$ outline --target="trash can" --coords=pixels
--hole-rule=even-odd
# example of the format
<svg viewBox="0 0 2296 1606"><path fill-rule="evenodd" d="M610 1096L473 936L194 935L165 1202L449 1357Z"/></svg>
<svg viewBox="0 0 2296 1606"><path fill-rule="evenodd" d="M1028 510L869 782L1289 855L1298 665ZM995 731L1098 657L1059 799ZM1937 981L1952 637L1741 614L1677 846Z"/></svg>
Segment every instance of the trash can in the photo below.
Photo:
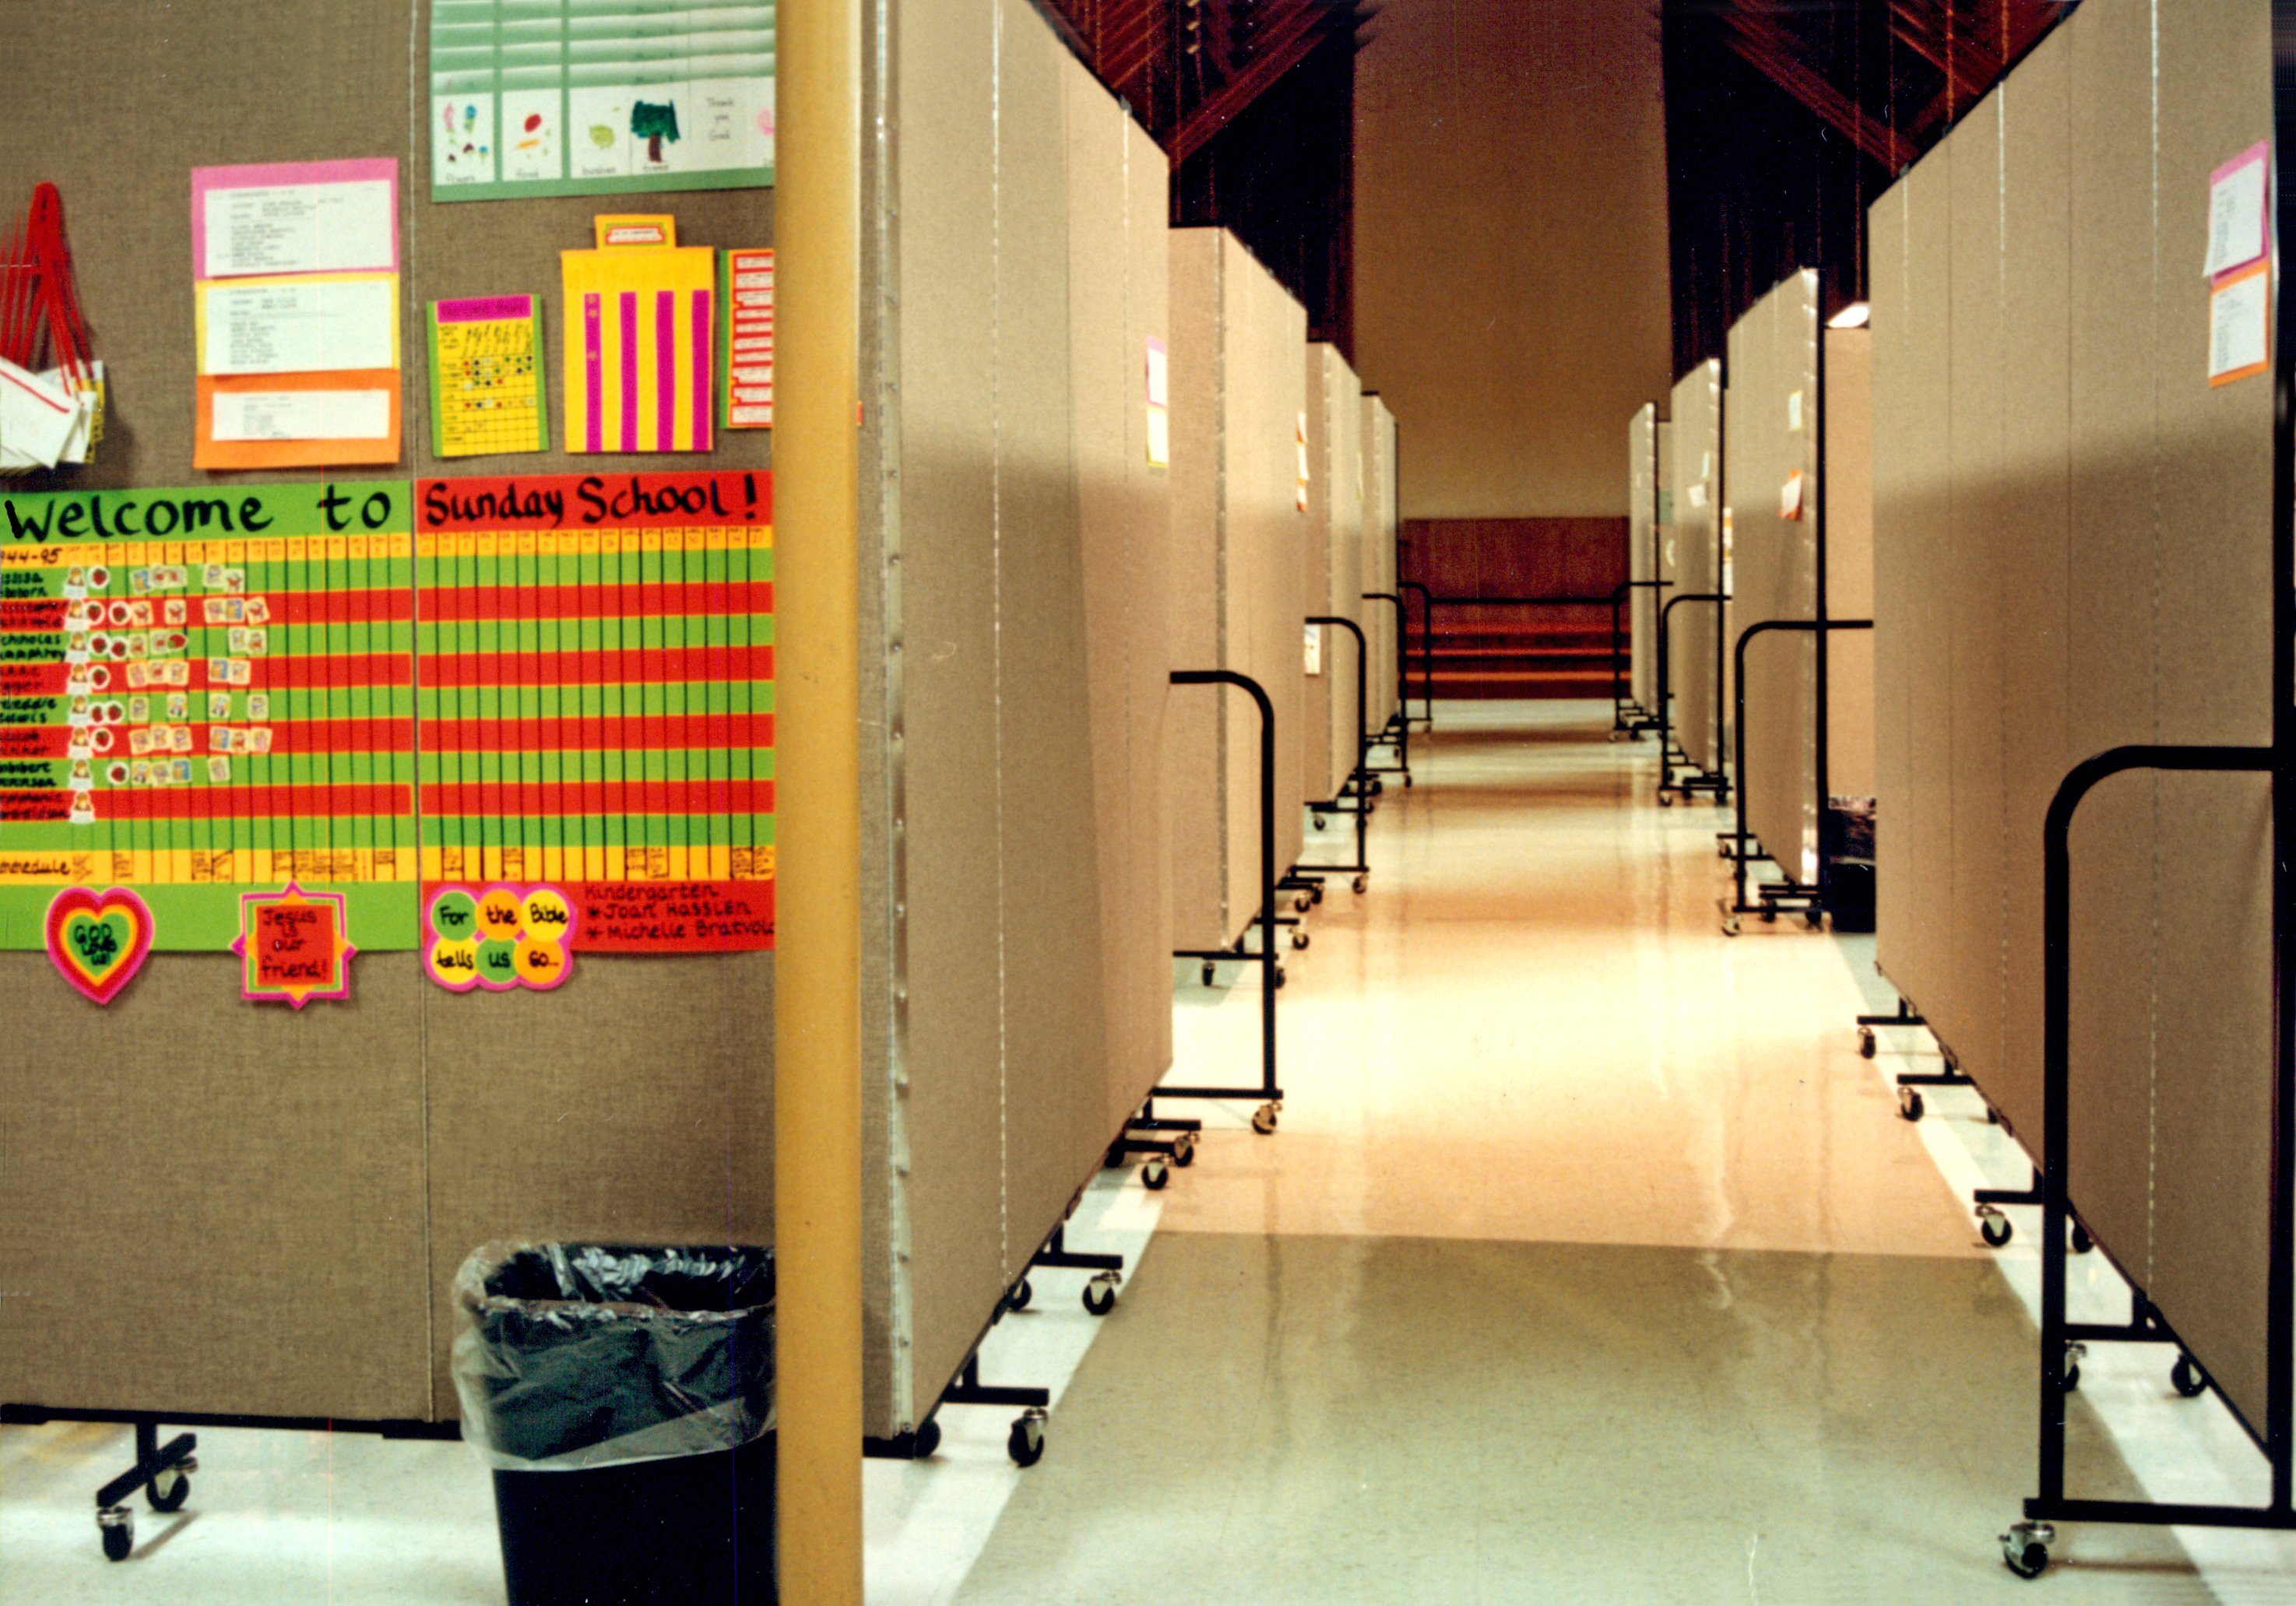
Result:
<svg viewBox="0 0 2296 1606"><path fill-rule="evenodd" d="M766 1606L775 1602L773 1264L771 1250L754 1248L497 1242L477 1250L458 1273L455 1293L462 1317L453 1355L465 1438L492 1471L510 1606L632 1606L664 1601Z"/></svg>

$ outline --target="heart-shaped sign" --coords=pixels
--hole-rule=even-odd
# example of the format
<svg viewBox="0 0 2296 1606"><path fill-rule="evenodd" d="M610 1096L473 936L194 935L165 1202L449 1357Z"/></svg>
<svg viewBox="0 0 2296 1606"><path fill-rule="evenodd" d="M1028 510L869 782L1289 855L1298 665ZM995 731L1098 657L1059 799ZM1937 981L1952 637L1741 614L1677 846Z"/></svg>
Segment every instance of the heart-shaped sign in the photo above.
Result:
<svg viewBox="0 0 2296 1606"><path fill-rule="evenodd" d="M149 908L137 893L119 887L99 891L78 887L64 889L50 903L45 923L46 949L53 963L75 988L98 1005L108 1004L139 971L151 949L154 924Z"/></svg>

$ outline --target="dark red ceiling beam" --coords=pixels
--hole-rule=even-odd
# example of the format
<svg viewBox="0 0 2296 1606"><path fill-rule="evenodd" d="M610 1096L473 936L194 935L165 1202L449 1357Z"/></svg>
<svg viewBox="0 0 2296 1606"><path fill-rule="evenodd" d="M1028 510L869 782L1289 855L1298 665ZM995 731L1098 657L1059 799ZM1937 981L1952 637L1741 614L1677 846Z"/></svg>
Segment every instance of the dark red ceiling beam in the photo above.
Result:
<svg viewBox="0 0 2296 1606"><path fill-rule="evenodd" d="M1305 61L1332 30L1354 26L1357 13L1352 6L1330 4L1327 0L1296 0L1292 10L1267 24L1267 32L1251 41L1252 58L1242 71L1186 115L1167 143L1167 154L1176 167L1202 147L1286 74Z"/></svg>
<svg viewBox="0 0 2296 1606"><path fill-rule="evenodd" d="M1845 135L1866 155L1896 173L1911 163L1919 153L1915 143L1871 114L1802 58L1800 42L1763 12L1747 8L1731 13L1726 36L1732 50L1825 123Z"/></svg>

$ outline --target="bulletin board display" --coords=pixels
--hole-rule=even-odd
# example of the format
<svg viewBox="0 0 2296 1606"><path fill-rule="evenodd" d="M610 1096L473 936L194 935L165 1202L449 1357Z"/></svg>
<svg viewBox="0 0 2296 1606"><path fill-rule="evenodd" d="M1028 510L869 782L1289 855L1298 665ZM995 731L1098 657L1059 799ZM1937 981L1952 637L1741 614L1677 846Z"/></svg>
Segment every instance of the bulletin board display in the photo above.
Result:
<svg viewBox="0 0 2296 1606"><path fill-rule="evenodd" d="M226 950L239 934L242 892L298 881L308 890L339 894L365 947L414 946L417 881L413 665L414 564L410 498L405 483L332 483L0 496L0 948L41 948L45 910L64 886L132 887L152 909L155 947Z"/></svg>
<svg viewBox="0 0 2296 1606"><path fill-rule="evenodd" d="M64 887L132 888L150 906L155 948L227 951L242 932L242 894L297 881L307 893L342 894L348 932L362 952L424 947L427 914L447 893L562 901L570 951L698 952L774 946L775 693L771 476L736 471L442 479L0 496L0 948L41 948L47 907Z"/></svg>
<svg viewBox="0 0 2296 1606"><path fill-rule="evenodd" d="M554 886L563 890L576 915L571 946L579 951L706 951L772 946L775 851L775 661L771 479L765 473L730 471L432 479L416 485L422 872L427 907L446 892Z"/></svg>
<svg viewBox="0 0 2296 1606"><path fill-rule="evenodd" d="M776 6L773 0L435 0L431 14L430 72L432 196L435 201L765 186L774 184Z"/></svg>

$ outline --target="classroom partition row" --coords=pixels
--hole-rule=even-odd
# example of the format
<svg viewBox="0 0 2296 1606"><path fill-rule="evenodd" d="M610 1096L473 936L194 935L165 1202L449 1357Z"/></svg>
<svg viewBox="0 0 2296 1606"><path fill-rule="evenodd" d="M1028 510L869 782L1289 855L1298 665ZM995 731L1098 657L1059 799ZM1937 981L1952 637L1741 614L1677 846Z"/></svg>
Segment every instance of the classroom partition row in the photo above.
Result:
<svg viewBox="0 0 2296 1606"><path fill-rule="evenodd" d="M2007 1539L2010 1565L2027 1573L2046 1564L2054 1521L2095 1520L2292 1527L2292 1101L2284 958L2290 758L2290 468L2284 282L2271 274L2282 209L2265 209L2275 135L2287 137L2286 7L2252 0L2168 11L2145 0L2093 0L2068 16L1872 209L1881 968L1947 1052L1950 1079L1971 1080L2037 1167L2035 1180L1988 1197L2044 1205L2039 1492ZM2180 1393L2214 1391L2271 1461L2266 1506L2083 1501L2063 1430L2080 1345L2112 1340L2157 1344ZM2105 1252L2135 1293L2128 1315L2067 1312L2067 1237Z"/></svg>

